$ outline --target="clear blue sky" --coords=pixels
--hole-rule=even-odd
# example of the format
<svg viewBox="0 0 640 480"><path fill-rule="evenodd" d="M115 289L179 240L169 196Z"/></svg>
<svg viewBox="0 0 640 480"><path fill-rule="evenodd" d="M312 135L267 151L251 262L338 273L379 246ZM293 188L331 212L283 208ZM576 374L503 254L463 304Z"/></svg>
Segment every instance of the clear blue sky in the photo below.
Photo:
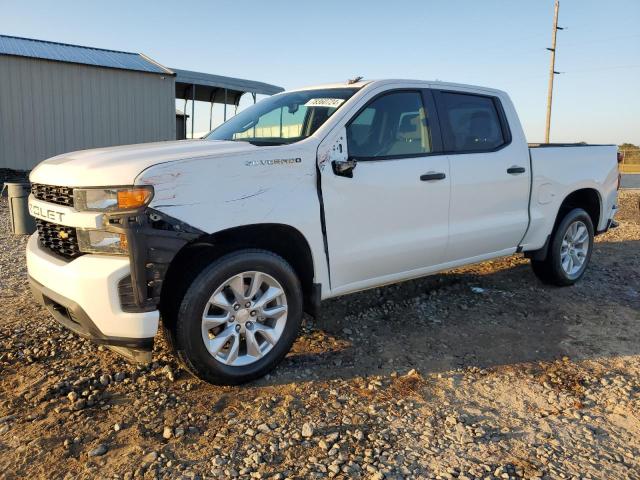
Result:
<svg viewBox="0 0 640 480"><path fill-rule="evenodd" d="M483 85L504 89L511 94L530 142L543 140L549 57L553 0L474 0L358 1L354 0L290 1L125 1L93 2L29 0L19 1L0 0L0 33L69 43L145 53L166 66L266 81L288 88L346 79L360 74L367 78L402 78L435 79ZM556 70L566 73L556 76L551 141L628 142L640 144L640 0L561 0L560 23L566 30L559 32ZM209 110L202 104L197 109L196 131L206 130Z"/></svg>

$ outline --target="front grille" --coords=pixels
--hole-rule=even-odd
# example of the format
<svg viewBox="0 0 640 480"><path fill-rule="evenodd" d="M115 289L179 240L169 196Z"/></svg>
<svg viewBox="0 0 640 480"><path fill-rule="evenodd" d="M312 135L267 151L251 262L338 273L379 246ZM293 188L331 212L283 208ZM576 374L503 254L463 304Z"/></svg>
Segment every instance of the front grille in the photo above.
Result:
<svg viewBox="0 0 640 480"><path fill-rule="evenodd" d="M33 183L31 186L31 192L37 199L56 204L68 206L73 206L74 203L73 198L73 187L55 186Z"/></svg>
<svg viewBox="0 0 640 480"><path fill-rule="evenodd" d="M36 218L36 224L38 232L38 237L40 245L58 255L68 259L72 259L84 254L80 252L75 228L56 224L42 220Z"/></svg>

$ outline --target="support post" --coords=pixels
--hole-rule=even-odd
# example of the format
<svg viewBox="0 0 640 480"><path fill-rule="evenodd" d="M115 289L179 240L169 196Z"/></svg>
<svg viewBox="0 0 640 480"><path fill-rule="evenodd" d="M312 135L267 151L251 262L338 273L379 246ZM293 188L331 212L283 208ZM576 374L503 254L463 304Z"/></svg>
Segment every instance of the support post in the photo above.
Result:
<svg viewBox="0 0 640 480"><path fill-rule="evenodd" d="M184 93L185 99L184 98L183 118L183 134L185 140L187 137L187 93L186 89Z"/></svg>
<svg viewBox="0 0 640 480"><path fill-rule="evenodd" d="M209 127L209 131L213 130L212 129L212 116L214 103L216 90L213 90L210 97L210 110Z"/></svg>
<svg viewBox="0 0 640 480"><path fill-rule="evenodd" d="M555 74L560 73L555 71L556 38L558 27L559 0L555 1L553 28L552 35L552 47L547 49L551 51L551 56L549 78L547 101L546 118L545 139L545 143L549 143L550 139L551 112L552 108L552 102L554 78Z"/></svg>
<svg viewBox="0 0 640 480"><path fill-rule="evenodd" d="M225 87L224 92L224 120L226 123L227 117L227 90Z"/></svg>
<svg viewBox="0 0 640 480"><path fill-rule="evenodd" d="M191 130L191 137L193 140L194 136L195 114L195 90L196 88L195 84L192 84L192 114L191 123L192 121Z"/></svg>

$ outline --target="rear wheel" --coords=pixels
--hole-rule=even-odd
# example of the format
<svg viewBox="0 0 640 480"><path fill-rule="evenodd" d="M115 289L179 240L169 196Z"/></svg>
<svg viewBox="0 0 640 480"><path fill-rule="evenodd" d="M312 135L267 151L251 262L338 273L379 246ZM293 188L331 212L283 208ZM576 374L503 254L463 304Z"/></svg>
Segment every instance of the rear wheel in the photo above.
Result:
<svg viewBox="0 0 640 480"><path fill-rule="evenodd" d="M593 247L594 229L590 216L584 209L576 208L566 214L553 232L545 260L532 260L531 264L534 272L539 279L545 283L561 286L572 285L582 277L589 263Z"/></svg>
<svg viewBox="0 0 640 480"><path fill-rule="evenodd" d="M198 377L215 384L239 384L262 376L274 368L288 352L297 335L302 318L302 293L299 280L290 265L282 258L270 252L261 250L243 250L223 256L201 272L191 284L182 300L176 322L175 335L177 353L187 368Z"/></svg>

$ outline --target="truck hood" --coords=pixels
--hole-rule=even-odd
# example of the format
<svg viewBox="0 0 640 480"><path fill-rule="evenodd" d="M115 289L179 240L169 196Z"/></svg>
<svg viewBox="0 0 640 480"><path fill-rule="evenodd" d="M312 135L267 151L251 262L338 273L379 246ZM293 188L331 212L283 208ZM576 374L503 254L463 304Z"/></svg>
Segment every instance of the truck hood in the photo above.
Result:
<svg viewBox="0 0 640 480"><path fill-rule="evenodd" d="M203 157L218 157L248 153L260 148L246 142L203 140L182 140L121 146L78 151L62 154L43 161L30 174L30 182L77 187L131 185L140 173L151 166L172 161Z"/></svg>

